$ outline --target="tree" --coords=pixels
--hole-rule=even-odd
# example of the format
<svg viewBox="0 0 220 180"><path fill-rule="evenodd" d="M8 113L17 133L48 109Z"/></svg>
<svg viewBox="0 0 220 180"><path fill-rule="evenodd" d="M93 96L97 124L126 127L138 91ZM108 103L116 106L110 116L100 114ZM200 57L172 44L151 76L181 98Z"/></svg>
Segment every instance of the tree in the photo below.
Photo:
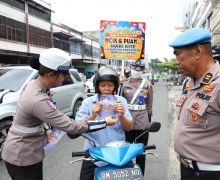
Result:
<svg viewBox="0 0 220 180"><path fill-rule="evenodd" d="M159 72L160 68L159 69L159 64L162 63L158 58L154 58L156 59L151 59L151 63L150 61L149 65L151 68L153 72Z"/></svg>
<svg viewBox="0 0 220 180"><path fill-rule="evenodd" d="M174 73L176 70L177 72L177 66L175 60L176 59L171 59L169 60L165 58L164 57L164 61L160 61L157 57L156 59L152 59L150 63L149 64L150 67L152 68L153 72L166 72L170 70Z"/></svg>

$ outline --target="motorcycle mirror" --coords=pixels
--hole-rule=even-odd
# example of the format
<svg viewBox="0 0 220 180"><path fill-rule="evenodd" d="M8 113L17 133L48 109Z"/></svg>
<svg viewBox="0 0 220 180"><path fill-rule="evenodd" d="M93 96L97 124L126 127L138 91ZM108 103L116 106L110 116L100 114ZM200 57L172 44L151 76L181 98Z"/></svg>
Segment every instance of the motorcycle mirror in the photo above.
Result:
<svg viewBox="0 0 220 180"><path fill-rule="evenodd" d="M95 141L94 141L86 136L82 134L82 136L90 141L94 144L94 147L96 147Z"/></svg>
<svg viewBox="0 0 220 180"><path fill-rule="evenodd" d="M95 148L96 146L95 141L94 141L83 134L71 134L67 133L68 137L72 139L75 139L81 136L87 139L93 143Z"/></svg>
<svg viewBox="0 0 220 180"><path fill-rule="evenodd" d="M149 132L158 132L159 131L161 127L161 123L159 122L151 122L147 128Z"/></svg>
<svg viewBox="0 0 220 180"><path fill-rule="evenodd" d="M75 139L81 136L83 134L71 134L67 133L68 137L72 139Z"/></svg>
<svg viewBox="0 0 220 180"><path fill-rule="evenodd" d="M146 130L141 134L137 137L135 138L134 143L138 142L137 141L137 139L138 139L146 133L149 132L158 132L160 130L161 124L160 122L151 122L148 126Z"/></svg>

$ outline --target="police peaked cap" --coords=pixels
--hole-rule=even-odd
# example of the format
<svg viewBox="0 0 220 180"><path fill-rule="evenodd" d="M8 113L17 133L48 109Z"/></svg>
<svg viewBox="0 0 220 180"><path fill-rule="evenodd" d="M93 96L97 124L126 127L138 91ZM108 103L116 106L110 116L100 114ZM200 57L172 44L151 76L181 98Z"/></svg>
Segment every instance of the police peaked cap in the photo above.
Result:
<svg viewBox="0 0 220 180"><path fill-rule="evenodd" d="M199 44L211 43L211 40L212 36L210 32L205 29L201 28L191 28L182 33L173 40L169 45L171 47L176 48L181 47L194 45Z"/></svg>
<svg viewBox="0 0 220 180"><path fill-rule="evenodd" d="M71 58L67 53L62 50L55 48L50 48L45 50L40 53L39 62L44 66L50 69L57 71L69 71L71 62Z"/></svg>
<svg viewBox="0 0 220 180"><path fill-rule="evenodd" d="M144 70L145 68L145 64L139 60L136 61L131 63L131 67L132 65L134 69L139 70Z"/></svg>

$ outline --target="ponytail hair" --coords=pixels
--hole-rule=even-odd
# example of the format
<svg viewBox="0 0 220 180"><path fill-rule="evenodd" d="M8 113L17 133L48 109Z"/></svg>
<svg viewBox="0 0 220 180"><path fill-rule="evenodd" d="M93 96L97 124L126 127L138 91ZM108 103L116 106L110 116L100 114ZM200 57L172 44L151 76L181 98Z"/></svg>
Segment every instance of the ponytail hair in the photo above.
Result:
<svg viewBox="0 0 220 180"><path fill-rule="evenodd" d="M39 60L39 56L33 56L33 57L30 62L30 66L34 69L38 70L38 74L44 76L42 75L48 74L52 72L54 73L58 73L57 71L50 69L46 67L41 64L40 64Z"/></svg>
<svg viewBox="0 0 220 180"><path fill-rule="evenodd" d="M33 57L30 62L30 66L34 69L39 70L40 68L39 56L33 56Z"/></svg>

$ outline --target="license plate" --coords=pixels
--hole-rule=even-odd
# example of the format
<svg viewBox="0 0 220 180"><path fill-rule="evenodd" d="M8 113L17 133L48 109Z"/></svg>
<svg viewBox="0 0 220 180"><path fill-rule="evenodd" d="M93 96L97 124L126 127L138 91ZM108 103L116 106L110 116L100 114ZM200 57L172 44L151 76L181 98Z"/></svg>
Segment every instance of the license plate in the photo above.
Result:
<svg viewBox="0 0 220 180"><path fill-rule="evenodd" d="M115 179L120 180L142 180L143 178L141 171L139 168L127 168L125 169L121 169L106 171L102 172L101 175L102 180L117 180Z"/></svg>

